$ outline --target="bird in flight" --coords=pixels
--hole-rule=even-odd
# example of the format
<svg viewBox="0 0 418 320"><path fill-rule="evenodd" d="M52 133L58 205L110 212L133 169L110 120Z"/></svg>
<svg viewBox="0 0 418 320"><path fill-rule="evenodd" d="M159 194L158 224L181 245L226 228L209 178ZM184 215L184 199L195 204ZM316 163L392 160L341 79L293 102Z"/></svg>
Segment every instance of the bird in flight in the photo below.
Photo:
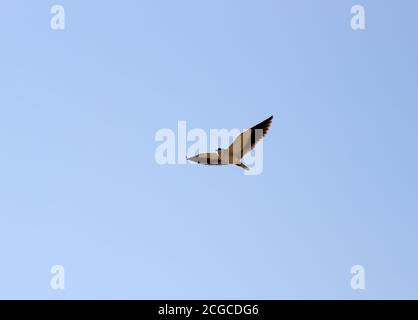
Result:
<svg viewBox="0 0 418 320"><path fill-rule="evenodd" d="M216 153L201 153L186 159L200 164L207 165L230 165L230 164L238 166L245 170L251 170L242 162L242 158L255 147L258 142L266 135L271 125L273 119L273 115L265 120L240 134L230 146L226 149L218 148Z"/></svg>

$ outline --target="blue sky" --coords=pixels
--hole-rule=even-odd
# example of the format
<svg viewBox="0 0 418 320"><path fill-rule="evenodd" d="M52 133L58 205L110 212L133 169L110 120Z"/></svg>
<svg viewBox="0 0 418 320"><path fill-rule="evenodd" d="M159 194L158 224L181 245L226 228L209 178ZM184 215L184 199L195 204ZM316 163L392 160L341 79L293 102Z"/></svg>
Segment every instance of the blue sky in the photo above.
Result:
<svg viewBox="0 0 418 320"><path fill-rule="evenodd" d="M0 247L0 298L73 299L184 299L214 298L257 299L357 299L418 298L417 252L418 175L417 126L418 60L416 1L266 1L219 0L133 1L3 1L0 5ZM186 120L189 128L246 128L273 114L276 118L264 144L264 174L246 177L239 168L183 165L160 166L154 161L156 131L162 128L176 129L178 120ZM49 8L57 2L66 8L66 30L51 31ZM366 8L366 31L353 31L350 27L350 8L357 3ZM353 291L350 286L350 268L358 263L366 269L366 291ZM65 291L55 291L50 288L50 267L57 264L65 266Z"/></svg>

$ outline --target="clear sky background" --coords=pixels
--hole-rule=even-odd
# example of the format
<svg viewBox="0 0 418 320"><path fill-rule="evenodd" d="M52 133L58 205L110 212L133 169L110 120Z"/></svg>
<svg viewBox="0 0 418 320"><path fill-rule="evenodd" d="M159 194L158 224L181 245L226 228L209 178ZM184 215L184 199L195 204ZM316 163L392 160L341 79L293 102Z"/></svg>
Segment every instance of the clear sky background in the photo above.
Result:
<svg viewBox="0 0 418 320"><path fill-rule="evenodd" d="M163 299L233 298L240 299L311 299L418 298L418 168L418 86L417 1L350 1L346 0L298 1L193 0L129 1L8 1L0 3L0 298L66 299L70 298ZM162 128L176 129L178 120L186 120L189 128L247 128L272 114L276 117L264 144L264 174L246 177L240 168L183 165L161 166L154 161L156 131ZM366 31L354 31L350 28L351 6L360 3L366 7ZM50 7L58 2L66 9L66 30L50 30ZM65 266L66 284L64 292L50 289L50 267L57 264ZM366 291L352 291L350 268L358 263L366 269Z"/></svg>

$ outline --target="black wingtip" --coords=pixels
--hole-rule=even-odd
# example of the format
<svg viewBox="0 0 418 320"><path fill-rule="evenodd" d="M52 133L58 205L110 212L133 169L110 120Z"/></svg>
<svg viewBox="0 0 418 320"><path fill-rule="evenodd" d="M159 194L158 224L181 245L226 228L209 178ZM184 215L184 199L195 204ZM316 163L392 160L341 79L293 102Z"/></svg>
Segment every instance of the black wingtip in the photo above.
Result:
<svg viewBox="0 0 418 320"><path fill-rule="evenodd" d="M272 114L271 116L264 120L263 122L271 122L273 120L274 116Z"/></svg>
<svg viewBox="0 0 418 320"><path fill-rule="evenodd" d="M273 119L273 115L271 115L271 116L263 121L254 127L268 128L271 125Z"/></svg>

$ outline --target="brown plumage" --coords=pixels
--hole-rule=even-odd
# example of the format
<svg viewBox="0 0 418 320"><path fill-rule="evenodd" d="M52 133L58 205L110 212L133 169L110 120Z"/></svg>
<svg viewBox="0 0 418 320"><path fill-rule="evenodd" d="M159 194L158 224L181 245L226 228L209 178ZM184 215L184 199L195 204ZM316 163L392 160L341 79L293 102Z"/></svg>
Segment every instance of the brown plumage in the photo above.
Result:
<svg viewBox="0 0 418 320"><path fill-rule="evenodd" d="M216 153L202 153L186 159L200 164L215 165L221 165L234 164L246 170L250 170L241 160L247 153L254 149L256 145L268 132L273 120L273 115L265 120L242 133L241 133L227 149L218 149Z"/></svg>
<svg viewBox="0 0 418 320"><path fill-rule="evenodd" d="M229 157L237 158L238 154L241 158L253 149L256 145L267 133L272 123L273 115L265 120L242 133L240 136L238 136L228 149L229 151Z"/></svg>

